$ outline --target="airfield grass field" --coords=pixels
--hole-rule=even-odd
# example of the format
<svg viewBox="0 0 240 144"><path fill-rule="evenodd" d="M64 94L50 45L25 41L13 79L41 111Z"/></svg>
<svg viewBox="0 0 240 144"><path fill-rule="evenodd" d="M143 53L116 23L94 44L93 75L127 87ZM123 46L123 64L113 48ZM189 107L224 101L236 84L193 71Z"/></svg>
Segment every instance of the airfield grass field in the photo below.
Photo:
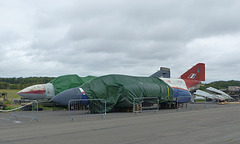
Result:
<svg viewBox="0 0 240 144"><path fill-rule="evenodd" d="M21 98L18 94L17 96L17 92L21 91L19 90L5 89L0 89L0 93L2 93L6 92L7 94L7 96L8 100L15 99L20 99ZM3 100L3 98L0 98L0 100Z"/></svg>

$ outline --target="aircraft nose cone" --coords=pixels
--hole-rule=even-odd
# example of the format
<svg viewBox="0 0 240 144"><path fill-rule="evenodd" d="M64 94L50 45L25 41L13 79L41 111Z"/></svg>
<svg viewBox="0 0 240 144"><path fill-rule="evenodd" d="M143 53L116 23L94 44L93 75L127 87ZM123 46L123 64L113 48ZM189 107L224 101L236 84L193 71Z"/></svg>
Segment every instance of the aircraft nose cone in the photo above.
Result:
<svg viewBox="0 0 240 144"><path fill-rule="evenodd" d="M58 94L51 99L51 101L58 105L63 106L68 106L69 101L73 99L81 99L81 95L82 95L79 88L71 88L73 89L69 89L62 92Z"/></svg>
<svg viewBox="0 0 240 144"><path fill-rule="evenodd" d="M46 98L47 94L46 96L46 89L44 84L37 84L39 85L34 85L26 88L18 92L17 94L23 97L23 98L36 99Z"/></svg>

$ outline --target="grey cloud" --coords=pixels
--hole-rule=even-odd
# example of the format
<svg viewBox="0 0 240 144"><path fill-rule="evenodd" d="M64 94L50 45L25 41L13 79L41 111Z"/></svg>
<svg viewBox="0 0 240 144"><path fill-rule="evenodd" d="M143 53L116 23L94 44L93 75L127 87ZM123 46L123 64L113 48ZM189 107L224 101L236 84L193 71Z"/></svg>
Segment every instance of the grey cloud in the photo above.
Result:
<svg viewBox="0 0 240 144"><path fill-rule="evenodd" d="M8 18L5 24L0 24L0 49L5 51L4 58L0 58L0 64L5 66L6 70L0 69L4 74L24 76L41 75L57 76L63 74L76 73L80 75L86 75L90 74L101 75L111 73L116 73L148 76L155 72L161 66L171 67L172 71L173 77L178 77L189 68L198 62L206 62L207 72L212 79L218 79L218 76L212 74L223 67L227 67L221 71L221 76L228 80L227 69L233 71L233 67L240 67L236 62L240 60L237 56L238 50L234 49L230 52L223 48L225 45L209 44L208 40L214 41L210 37L217 37L227 35L234 37L233 35L239 35L240 21L238 21L240 4L238 1L205 1L193 1L189 0L183 1L174 0L164 1L159 1L151 0L147 2L142 0L134 1L121 0L113 1L106 0L102 1L79 1L75 0L65 1L29 1L25 2L18 2L13 8L12 3L5 2L5 9L0 10L0 18ZM238 47L240 44L230 45L231 41L221 38L226 43L226 47ZM8 61L4 60L10 58L9 54L16 58ZM202 41L194 42L194 40L203 39ZM15 49L18 53L11 53ZM7 9L11 8L12 12ZM19 63L16 67L15 63Z"/></svg>

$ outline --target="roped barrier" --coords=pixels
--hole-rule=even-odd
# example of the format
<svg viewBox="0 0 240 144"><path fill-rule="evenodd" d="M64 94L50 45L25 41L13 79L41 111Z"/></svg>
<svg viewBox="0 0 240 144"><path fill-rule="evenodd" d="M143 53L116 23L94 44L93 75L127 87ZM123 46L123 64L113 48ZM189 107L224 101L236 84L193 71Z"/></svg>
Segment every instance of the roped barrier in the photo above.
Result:
<svg viewBox="0 0 240 144"><path fill-rule="evenodd" d="M159 109L159 98L157 97L145 97L141 98L134 98L133 105L133 113L136 113L137 114L141 112L152 111L157 112Z"/></svg>
<svg viewBox="0 0 240 144"><path fill-rule="evenodd" d="M31 123L33 120L37 120L35 121L39 122L38 119L38 102L36 100L32 100L16 99L12 99L11 102L11 110L12 114L10 118L11 120L14 117L16 120L18 116L19 117L31 118ZM27 113L19 112L21 111L28 111Z"/></svg>
<svg viewBox="0 0 240 144"><path fill-rule="evenodd" d="M70 100L68 104L69 113L69 117L73 120L71 121L76 121L76 118L82 117L91 116L101 115L101 118L105 118L106 112L106 100L104 99L72 99L74 100Z"/></svg>

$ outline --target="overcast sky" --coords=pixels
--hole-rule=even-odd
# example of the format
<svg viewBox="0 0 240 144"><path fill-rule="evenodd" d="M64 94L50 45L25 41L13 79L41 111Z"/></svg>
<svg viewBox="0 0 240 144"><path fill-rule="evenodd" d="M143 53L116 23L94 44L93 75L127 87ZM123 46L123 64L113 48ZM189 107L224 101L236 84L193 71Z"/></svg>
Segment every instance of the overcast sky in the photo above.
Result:
<svg viewBox="0 0 240 144"><path fill-rule="evenodd" d="M109 74L122 74L140 76L148 76L156 72L161 66L171 68L171 78L177 78L183 73L194 65L199 62L206 64L206 82L222 80L240 80L240 0L87 0L0 0L0 77L58 76L68 74L77 74L81 76L93 75L98 76Z"/></svg>

